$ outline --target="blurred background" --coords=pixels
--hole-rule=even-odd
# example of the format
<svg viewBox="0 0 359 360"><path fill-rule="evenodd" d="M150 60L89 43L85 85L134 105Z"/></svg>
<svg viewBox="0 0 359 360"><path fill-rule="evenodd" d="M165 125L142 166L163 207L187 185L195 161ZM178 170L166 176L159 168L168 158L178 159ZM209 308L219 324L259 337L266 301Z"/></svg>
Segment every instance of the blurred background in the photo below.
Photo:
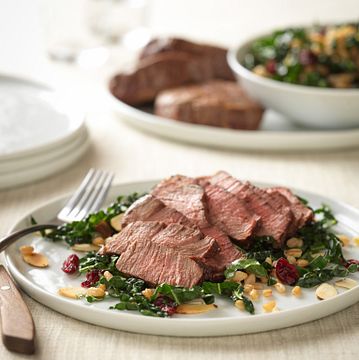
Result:
<svg viewBox="0 0 359 360"><path fill-rule="evenodd" d="M314 1L308 0L296 1L282 0L256 0L252 1L240 0L170 0L35 0L0 0L0 41L1 47L0 70L18 73L36 72L43 73L48 53L56 38L56 33L60 27L63 34L72 34L72 41L78 45L88 46L109 45L119 47L122 35L128 31L139 30L127 43L126 48L134 49L145 41L148 35L165 34L184 36L197 40L204 40L232 47L249 36L284 25L303 24L317 22L357 20L358 16L358 0L331 1L321 0ZM101 53L89 67L96 65L105 59L105 54Z"/></svg>

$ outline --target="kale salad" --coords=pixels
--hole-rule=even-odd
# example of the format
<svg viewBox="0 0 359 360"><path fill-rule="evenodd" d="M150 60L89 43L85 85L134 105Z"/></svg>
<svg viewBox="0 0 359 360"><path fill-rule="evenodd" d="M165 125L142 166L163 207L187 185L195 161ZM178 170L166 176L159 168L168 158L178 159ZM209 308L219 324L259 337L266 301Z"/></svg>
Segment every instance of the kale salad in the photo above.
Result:
<svg viewBox="0 0 359 360"><path fill-rule="evenodd" d="M252 314L256 312L255 302L262 296L271 300L263 305L264 312L272 312L278 310L273 297L275 293L284 294L289 288L292 296L301 297L301 289L316 287L316 294L319 299L326 299L337 294L334 286L326 282L339 278L335 286L349 289L357 284L346 276L359 270L359 260L344 258L342 249L350 239L335 233L336 220L330 208L324 205L314 211L315 219L299 229L297 233L286 241L284 248L280 249L272 247L273 239L267 236L256 238L249 249L240 249L246 256L231 263L224 272L222 281L205 281L190 288L170 285L166 283L153 286L138 278L126 276L117 269L116 264L122 255L101 254L98 250L105 242L107 237L121 231L121 227L118 223L124 213L142 194L134 193L128 196L119 196L113 204L105 210L89 215L83 220L61 225L45 237L55 242L65 242L75 251L86 251L85 255L81 257L74 253L64 260L62 270L67 274L80 274L79 287L58 289L60 295L75 299L81 299L91 303L113 298L118 302L109 308L114 311L136 311L146 316L167 317L177 314L197 314L216 309L215 300L219 297L225 298L240 310Z"/></svg>

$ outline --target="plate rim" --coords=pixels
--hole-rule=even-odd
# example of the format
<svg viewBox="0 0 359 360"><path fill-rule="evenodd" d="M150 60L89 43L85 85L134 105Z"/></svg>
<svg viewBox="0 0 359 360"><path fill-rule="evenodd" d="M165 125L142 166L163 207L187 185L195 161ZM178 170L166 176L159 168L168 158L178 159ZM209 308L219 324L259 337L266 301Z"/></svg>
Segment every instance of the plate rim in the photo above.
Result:
<svg viewBox="0 0 359 360"><path fill-rule="evenodd" d="M34 284L21 273L12 262L10 253L5 249L4 257L7 268L15 279L27 293L42 304L60 313L82 321L114 329L146 334L191 337L235 335L272 330L305 323L333 314L358 302L359 286L340 294L333 298L317 303L304 305L299 307L280 311L279 313L258 314L241 318L217 318L203 319L174 318L168 319L148 317L122 312L111 315L113 319L120 318L125 324L125 328L109 325L106 320L111 312L107 309L91 308L97 317L91 320L85 315L77 314L73 309L84 313L88 312L82 303L78 303L51 293ZM33 209L16 221L10 228L9 233L16 229L30 214L60 202L64 202L69 195L63 195L54 198ZM359 210L348 204L322 195L290 187L296 192L318 197L322 200L347 209L359 217ZM160 180L131 181L112 185L113 191L126 187L133 187L141 185L150 188ZM205 333L197 333L202 324L211 324L225 323L228 329L219 333L211 329L205 329ZM148 323L150 330L138 328L134 319L141 319L140 323ZM261 323L262 319L268 319L267 323L272 326L262 326L255 330L256 323ZM279 186L273 183L253 181L256 185L265 186ZM251 329L243 331L243 325L248 325ZM74 306L64 310L63 306L69 304ZM50 306L41 300L46 299L50 302ZM171 329L166 328L170 324L175 324ZM277 325L273 326L271 319L275 320ZM103 322L100 317L105 314ZM304 317L295 316L299 313ZM158 324L164 325L157 328ZM331 307L335 307L334 312ZM183 330L178 330L179 326Z"/></svg>

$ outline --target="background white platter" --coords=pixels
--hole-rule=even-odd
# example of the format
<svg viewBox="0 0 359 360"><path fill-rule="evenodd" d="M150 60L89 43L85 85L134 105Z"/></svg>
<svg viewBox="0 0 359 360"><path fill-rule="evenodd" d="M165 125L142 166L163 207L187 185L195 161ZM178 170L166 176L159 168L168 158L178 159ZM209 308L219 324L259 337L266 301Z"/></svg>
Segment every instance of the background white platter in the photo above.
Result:
<svg viewBox="0 0 359 360"><path fill-rule="evenodd" d="M64 94L57 93L47 86L34 81L10 76L0 75L0 161L10 160L18 157L28 156L49 150L61 146L77 137L79 133L84 127L84 114L78 110L76 104Z"/></svg>
<svg viewBox="0 0 359 360"><path fill-rule="evenodd" d="M340 149L346 149L359 146L359 128L340 130L314 130L299 127L289 122L280 115L272 111L266 111L261 129L258 131L246 131L226 129L185 123L174 120L153 115L149 111L136 108L128 105L114 97L108 90L106 90L113 108L118 114L120 119L126 122L132 126L145 132L164 137L172 140L204 146L241 150L259 151L263 150L280 151L320 151Z"/></svg>
<svg viewBox="0 0 359 360"><path fill-rule="evenodd" d="M52 243L34 235L22 239L7 249L5 253L5 259L9 270L21 287L32 297L41 303L65 315L90 323L116 329L147 334L177 336L214 336L250 333L275 329L296 325L317 319L337 312L359 301L359 285L350 290L340 291L338 296L321 302L315 298L314 289L304 289L302 298L294 298L287 289L287 295L274 294L280 311L275 313L265 314L262 310L262 299L255 303L256 315L251 315L237 310L230 301L219 299L215 302L219 305L217 310L201 315L177 315L172 318L158 318L146 317L134 312L124 312L108 310L109 306L117 301L113 299L106 301L89 304L81 300L71 300L58 295L57 291L60 287L69 286L78 286L81 280L77 277L69 276L62 272L60 268L63 261L72 251L63 243ZM345 204L317 195L301 191L295 191L299 195L307 198L312 206L316 207L324 202L332 208L339 221L338 232L353 236L359 234L359 211ZM15 224L12 230L19 229L29 224L29 216L33 215L39 223L47 222L53 217L65 202L65 197L53 201L35 210ZM50 266L45 269L34 268L24 263L20 256L18 249L22 244L33 244L38 251L48 255ZM126 184L114 186L109 193L108 200L114 200L117 195L148 191L156 182L152 181ZM346 258L359 258L359 247L349 246L345 251ZM359 272L351 276L359 281Z"/></svg>

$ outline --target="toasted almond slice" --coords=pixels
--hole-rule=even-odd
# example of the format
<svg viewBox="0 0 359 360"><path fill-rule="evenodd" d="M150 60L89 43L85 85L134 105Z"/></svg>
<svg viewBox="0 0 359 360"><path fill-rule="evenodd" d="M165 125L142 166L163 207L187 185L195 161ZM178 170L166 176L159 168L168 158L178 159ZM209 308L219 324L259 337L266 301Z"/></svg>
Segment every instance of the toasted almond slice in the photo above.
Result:
<svg viewBox="0 0 359 360"><path fill-rule="evenodd" d="M114 229L119 232L122 230L122 219L124 215L123 213L114 217L110 220L110 224L112 227Z"/></svg>
<svg viewBox="0 0 359 360"><path fill-rule="evenodd" d="M104 274L103 274L107 281L109 281L113 276L109 271L105 271Z"/></svg>
<svg viewBox="0 0 359 360"><path fill-rule="evenodd" d="M97 287L91 287L86 291L86 295L88 296L92 296L98 298L103 298L105 295L105 290L101 287L95 288Z"/></svg>
<svg viewBox="0 0 359 360"><path fill-rule="evenodd" d="M86 294L86 289L85 289L81 287L63 287L65 288L61 288L58 290L58 294L62 296L74 299L78 299Z"/></svg>
<svg viewBox="0 0 359 360"><path fill-rule="evenodd" d="M105 244L105 239L99 236L97 237L96 237L92 240L92 244L96 246L100 246Z"/></svg>
<svg viewBox="0 0 359 360"><path fill-rule="evenodd" d="M33 253L24 255L23 256L24 261L30 265L37 267L43 268L48 266L49 264L47 257L45 255L38 253Z"/></svg>
<svg viewBox="0 0 359 360"><path fill-rule="evenodd" d="M288 240L287 241L286 243L289 248L301 248L303 245L303 240L300 238L293 237Z"/></svg>
<svg viewBox="0 0 359 360"><path fill-rule="evenodd" d="M273 310L276 306L276 302L274 301L270 301L270 302L263 304L263 306L262 307L265 312L272 312Z"/></svg>
<svg viewBox="0 0 359 360"><path fill-rule="evenodd" d="M182 304L177 307L176 312L180 314L198 314L207 312L213 310L217 308L217 305L213 304Z"/></svg>
<svg viewBox="0 0 359 360"><path fill-rule="evenodd" d="M316 290L316 295L319 300L325 300L333 297L337 295L337 291L334 286L331 285L327 283L322 283Z"/></svg>
<svg viewBox="0 0 359 360"><path fill-rule="evenodd" d="M34 250L33 246L29 245L24 245L19 248L21 254L24 255L29 255L33 253L34 251Z"/></svg>
<svg viewBox="0 0 359 360"><path fill-rule="evenodd" d="M246 279L247 279L248 275L247 273L240 271L236 271L233 277L233 278L230 279L231 281L239 283L240 282Z"/></svg>
<svg viewBox="0 0 359 360"><path fill-rule="evenodd" d="M346 278L345 279L335 282L335 286L344 288L349 289L353 288L353 287L357 286L358 283L354 279Z"/></svg>
<svg viewBox="0 0 359 360"><path fill-rule="evenodd" d="M101 248L99 246L92 244L84 243L86 244L76 244L71 247L72 250L82 252L86 252L97 251Z"/></svg>
<svg viewBox="0 0 359 360"><path fill-rule="evenodd" d="M153 295L155 290L155 289L150 288L146 288L146 289L142 291L142 295L147 299L149 300Z"/></svg>
<svg viewBox="0 0 359 360"><path fill-rule="evenodd" d="M239 309L240 310L245 310L245 306L243 300L236 300L235 303L235 307Z"/></svg>
<svg viewBox="0 0 359 360"><path fill-rule="evenodd" d="M349 245L350 241L349 237L343 234L338 234L337 236L342 243L343 248L344 247Z"/></svg>

